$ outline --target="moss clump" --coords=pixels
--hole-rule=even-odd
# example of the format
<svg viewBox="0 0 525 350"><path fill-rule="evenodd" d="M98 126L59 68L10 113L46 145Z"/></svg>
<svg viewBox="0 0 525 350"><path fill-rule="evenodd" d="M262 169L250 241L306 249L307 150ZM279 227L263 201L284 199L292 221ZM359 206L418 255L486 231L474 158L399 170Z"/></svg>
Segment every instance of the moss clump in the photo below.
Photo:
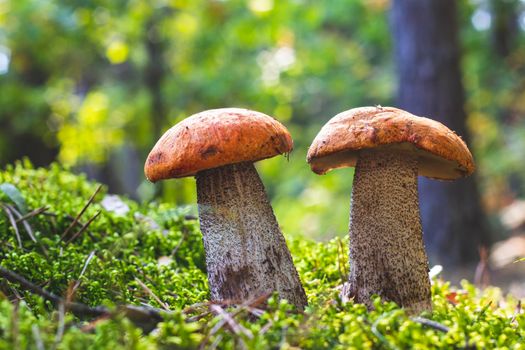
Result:
<svg viewBox="0 0 525 350"><path fill-rule="evenodd" d="M347 279L346 243L338 239L323 244L301 240L291 240L290 247L311 304L304 313L293 313L290 305L271 297L264 307L258 304L234 308L207 304L208 294L201 237L196 220L186 217L187 212L164 204L145 206L123 199L130 210L123 214L105 210L101 203L106 191L101 190L65 238L61 238L98 186L55 165L47 169L33 169L30 164L19 163L0 173L0 184L12 184L0 190L0 265L22 275L35 284L55 293L89 305L104 305L112 308L122 304L145 305L158 308L167 306L170 310L152 332L146 333L119 312L109 317L81 319L59 311L40 297L22 290L19 285L0 279L0 349L44 348L49 349L186 349L216 347L225 349L244 348L254 349L285 348L329 349L368 348L402 349L407 348L525 348L525 316L514 299L502 297L498 289L487 289L482 293L466 282L458 290L441 281L435 281L432 289L434 313L421 315L437 322L449 330L443 331L410 318L394 304L374 300L376 311L368 312L363 305L351 303L340 304L336 287ZM32 217L13 225L7 211L16 219L15 211ZM31 216L31 210L47 207L44 212ZM84 231L81 226L100 213Z"/></svg>

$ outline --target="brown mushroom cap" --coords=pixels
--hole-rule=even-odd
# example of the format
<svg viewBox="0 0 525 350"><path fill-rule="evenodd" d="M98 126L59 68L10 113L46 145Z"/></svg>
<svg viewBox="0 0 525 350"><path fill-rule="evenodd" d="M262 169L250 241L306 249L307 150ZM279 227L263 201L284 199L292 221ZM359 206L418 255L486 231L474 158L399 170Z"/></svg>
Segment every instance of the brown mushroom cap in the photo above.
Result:
<svg viewBox="0 0 525 350"><path fill-rule="evenodd" d="M202 170L216 168L225 165L249 161L253 162L281 154L290 152L293 148L293 142L288 131L281 123L269 116L262 113L245 109L233 108L225 108L204 111L189 117L174 126L163 135L152 149L146 161L144 170L147 178L153 182L164 179L191 176Z"/></svg>
<svg viewBox="0 0 525 350"><path fill-rule="evenodd" d="M413 115L405 111L391 107L362 107L352 109L341 113L332 118L319 132L309 149L307 156L307 160L314 172L318 174L323 174L335 168L355 166L359 150L380 147L392 147L409 152L416 152L419 156L419 175L445 180L450 180L469 175L475 170L473 158L464 141L452 131L439 122L426 118Z"/></svg>

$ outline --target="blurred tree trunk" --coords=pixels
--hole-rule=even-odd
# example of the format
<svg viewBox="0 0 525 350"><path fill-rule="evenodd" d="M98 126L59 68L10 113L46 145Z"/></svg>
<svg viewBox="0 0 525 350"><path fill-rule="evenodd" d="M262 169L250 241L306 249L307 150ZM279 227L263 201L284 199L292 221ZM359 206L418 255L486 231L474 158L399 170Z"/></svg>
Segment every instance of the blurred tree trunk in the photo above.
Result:
<svg viewBox="0 0 525 350"><path fill-rule="evenodd" d="M165 63L163 58L165 46L159 33L158 28L161 19L168 13L165 11L156 11L151 17L149 21L147 21L145 29L145 44L148 60L145 69L145 83L151 95L151 112L153 123L154 138L159 138L166 119L164 102L162 95L162 87L163 79L166 73Z"/></svg>
<svg viewBox="0 0 525 350"><path fill-rule="evenodd" d="M505 1L499 0L491 0L490 5L492 17L491 35L492 47L497 55L502 58L506 58L512 51L515 46L518 33L519 35L518 12L519 0L509 0Z"/></svg>
<svg viewBox="0 0 525 350"><path fill-rule="evenodd" d="M455 0L393 0L391 15L395 53L398 73L398 106L417 115L430 117L443 123L460 135L469 143L464 106L464 95L460 70L460 55ZM481 205L475 177L471 177L453 182L441 182L420 177L419 185L421 213L426 247L432 264L443 264L450 271L455 268L467 266L478 261L478 247L489 243L489 232L486 218Z"/></svg>

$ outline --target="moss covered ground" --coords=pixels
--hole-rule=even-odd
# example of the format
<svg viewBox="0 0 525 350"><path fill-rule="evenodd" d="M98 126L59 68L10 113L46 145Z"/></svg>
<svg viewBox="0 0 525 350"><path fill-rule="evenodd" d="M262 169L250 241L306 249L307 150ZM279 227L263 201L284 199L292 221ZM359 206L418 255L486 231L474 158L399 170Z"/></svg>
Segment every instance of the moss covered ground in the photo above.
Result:
<svg viewBox="0 0 525 350"><path fill-rule="evenodd" d="M28 283L0 277L0 349L325 349L457 349L525 349L525 315L518 300L502 294L496 287L481 291L466 282L456 287L438 279L433 280L433 312L411 317L392 303L375 302L376 310L369 312L361 304L341 303L337 290L347 274L347 243L339 238L323 243L286 237L309 299L309 307L303 312L295 312L290 305L271 296L235 306L209 303L202 241L197 220L184 209L157 203L141 205L123 198L119 208L101 205L107 192L97 184L54 165L47 169L35 169L26 162L9 167L0 173L0 265L3 272L11 271L25 278ZM62 299L43 298L43 290Z"/></svg>

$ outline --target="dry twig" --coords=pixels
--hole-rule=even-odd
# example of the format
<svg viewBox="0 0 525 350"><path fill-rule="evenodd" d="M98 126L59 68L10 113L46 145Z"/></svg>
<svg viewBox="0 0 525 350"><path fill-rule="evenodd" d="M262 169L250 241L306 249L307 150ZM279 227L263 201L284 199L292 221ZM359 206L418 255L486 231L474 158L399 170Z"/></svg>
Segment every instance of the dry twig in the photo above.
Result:
<svg viewBox="0 0 525 350"><path fill-rule="evenodd" d="M38 295L51 302L56 307L60 307L60 304L63 304L66 310L70 311L76 316L80 318L97 317L105 316L110 317L116 313L120 312L137 326L141 328L146 332L153 330L159 322L163 321L162 313L163 311L159 309L139 307L131 305L125 305L119 308L116 312L103 306L91 307L85 304L76 302L69 302L58 296L28 281L28 280L12 271L0 266L0 276L13 283L18 283L21 288Z"/></svg>
<svg viewBox="0 0 525 350"><path fill-rule="evenodd" d="M80 274L79 275L76 281L71 290L71 294L69 295L73 296L80 285L81 283L81 279L85 272L89 264L95 255L96 250L92 250L94 251L91 251L86 260Z"/></svg>
<svg viewBox="0 0 525 350"><path fill-rule="evenodd" d="M66 236L67 236L69 232L78 222L80 218L84 213L85 211L93 201L95 197L98 193L102 187L102 185L99 185L80 212L77 215L74 219L72 223L68 226L64 232L61 237L61 240L64 240Z"/></svg>
<svg viewBox="0 0 525 350"><path fill-rule="evenodd" d="M6 214L15 232L16 237L19 245L19 248L23 248L22 243L21 237L17 226L16 221L13 215L7 206L1 203L0 204L0 205Z"/></svg>
<svg viewBox="0 0 525 350"><path fill-rule="evenodd" d="M50 208L46 207L43 207L36 209L24 215L16 220L17 223L24 221L40 214L45 212Z"/></svg>
<svg viewBox="0 0 525 350"><path fill-rule="evenodd" d="M73 241L84 232L95 219L100 215L101 211L97 211L97 213L85 223L77 233L76 233L65 243L66 245L72 242Z"/></svg>
<svg viewBox="0 0 525 350"><path fill-rule="evenodd" d="M135 280L141 287L141 288L163 307L163 309L169 311L169 307L167 304L160 300L160 298L155 294L153 292L148 286L139 279L136 277L135 276Z"/></svg>

